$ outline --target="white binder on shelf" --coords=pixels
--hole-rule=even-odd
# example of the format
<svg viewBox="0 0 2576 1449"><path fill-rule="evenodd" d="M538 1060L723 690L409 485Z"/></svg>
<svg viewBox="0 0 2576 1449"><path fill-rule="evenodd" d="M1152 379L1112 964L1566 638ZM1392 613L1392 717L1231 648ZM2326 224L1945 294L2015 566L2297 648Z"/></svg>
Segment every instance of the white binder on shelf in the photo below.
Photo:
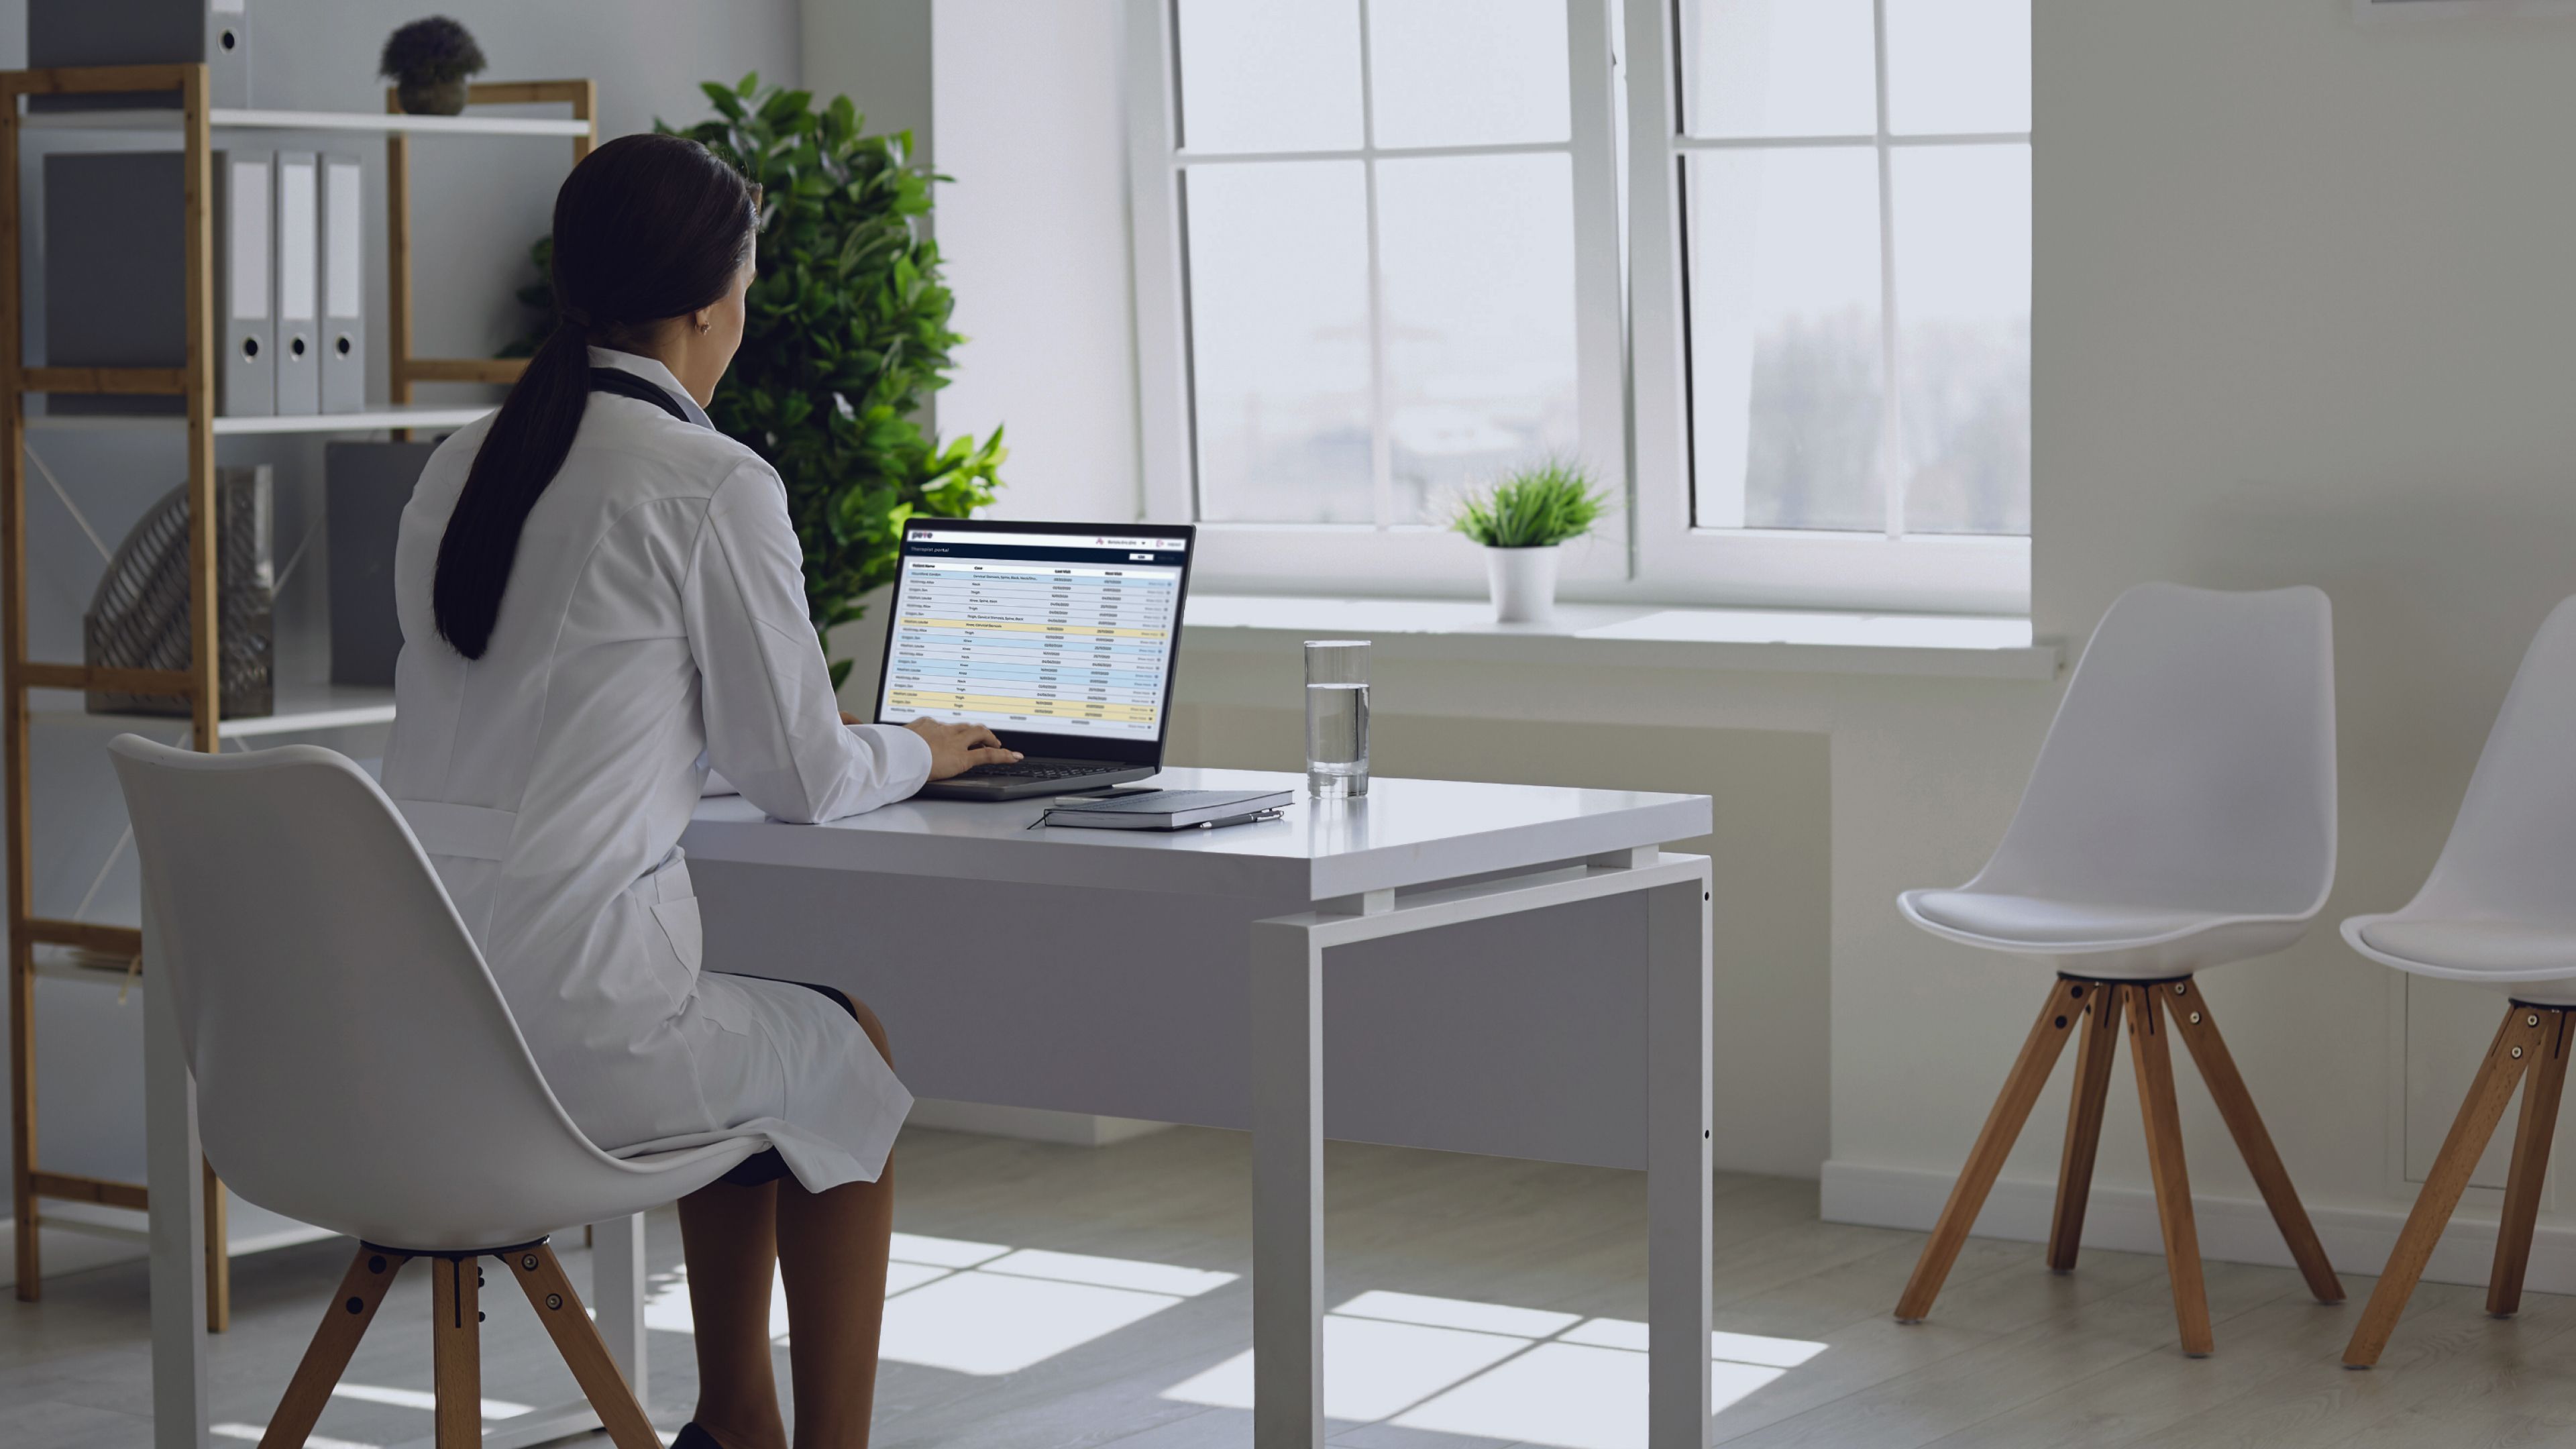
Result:
<svg viewBox="0 0 2576 1449"><path fill-rule="evenodd" d="M227 416L266 415L278 412L275 336L274 237L275 153L225 151L215 154L218 309L223 341L218 377L217 411Z"/></svg>
<svg viewBox="0 0 2576 1449"><path fill-rule="evenodd" d="M325 154L319 158L320 205L318 246L321 272L320 407L325 414L363 411L365 406L365 333L363 325L363 233L361 193L363 172L357 156Z"/></svg>
<svg viewBox="0 0 2576 1449"><path fill-rule="evenodd" d="M280 415L312 415L321 411L321 361L319 164L312 152L280 152L276 164L275 260L276 362L276 412Z"/></svg>

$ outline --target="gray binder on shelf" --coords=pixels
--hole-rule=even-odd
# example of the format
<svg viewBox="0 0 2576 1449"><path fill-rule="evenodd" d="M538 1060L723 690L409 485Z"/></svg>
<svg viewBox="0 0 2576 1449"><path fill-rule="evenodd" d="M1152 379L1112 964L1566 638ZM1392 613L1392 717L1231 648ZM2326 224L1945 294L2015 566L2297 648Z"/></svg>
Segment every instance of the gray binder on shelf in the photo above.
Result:
<svg viewBox="0 0 2576 1449"><path fill-rule="evenodd" d="M203 62L208 68L210 106L243 109L250 105L250 33L245 0L27 0L27 65L32 68ZM55 111L176 107L173 94L145 92L31 96L31 111Z"/></svg>
<svg viewBox="0 0 2576 1449"><path fill-rule="evenodd" d="M44 283L46 361L56 366L181 368L187 366L182 155L174 151L150 152L54 152L44 156ZM266 152L222 151L213 156L216 317L219 330L218 411L227 415L263 415L276 411L273 329L273 158ZM47 410L57 414L178 414L185 408L179 396L53 394Z"/></svg>
<svg viewBox="0 0 2576 1449"><path fill-rule="evenodd" d="M362 166L357 156L325 154L320 159L319 249L323 324L321 332L321 410L326 413L356 412L365 410L365 333L363 323L363 251Z"/></svg>
<svg viewBox="0 0 2576 1449"><path fill-rule="evenodd" d="M321 411L321 355L319 169L316 154L309 152L280 152L275 169L276 212L273 230L276 382L275 412L280 415L312 415Z"/></svg>
<svg viewBox="0 0 2576 1449"><path fill-rule="evenodd" d="M267 415L278 411L275 337L273 196L275 189L274 155L266 152L226 152L215 155L217 311L222 340L217 409L226 416Z"/></svg>
<svg viewBox="0 0 2576 1449"><path fill-rule="evenodd" d="M394 556L402 514L437 441L379 442L332 441L324 449L331 683L390 688L402 642L394 591Z"/></svg>

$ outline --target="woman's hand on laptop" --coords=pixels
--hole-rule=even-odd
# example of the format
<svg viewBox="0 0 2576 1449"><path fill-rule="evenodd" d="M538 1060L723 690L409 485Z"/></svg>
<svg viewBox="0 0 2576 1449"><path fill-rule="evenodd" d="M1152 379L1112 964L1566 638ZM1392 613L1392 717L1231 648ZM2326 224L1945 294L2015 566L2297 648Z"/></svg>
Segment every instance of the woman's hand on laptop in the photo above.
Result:
<svg viewBox="0 0 2576 1449"><path fill-rule="evenodd" d="M930 745L933 758L929 780L947 779L979 765L1015 763L1023 758L1021 753L1004 747L989 728L969 723L949 724L921 717L905 724Z"/></svg>

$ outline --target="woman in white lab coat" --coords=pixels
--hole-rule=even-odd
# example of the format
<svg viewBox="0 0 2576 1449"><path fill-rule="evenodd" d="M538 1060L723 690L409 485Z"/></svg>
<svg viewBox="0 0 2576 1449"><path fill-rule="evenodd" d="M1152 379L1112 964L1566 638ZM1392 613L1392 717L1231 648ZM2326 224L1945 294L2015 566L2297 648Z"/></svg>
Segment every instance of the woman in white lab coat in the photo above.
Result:
<svg viewBox="0 0 2576 1449"><path fill-rule="evenodd" d="M606 1151L630 1154L749 1134L769 1148L680 1205L700 1372L699 1408L681 1449L785 1449L771 1365L769 1299L774 1263L787 1288L799 1446L866 1444L892 1212L887 1155L911 1101L886 1061L884 1031L865 1008L826 988L793 984L809 961L758 962L761 977L701 972L700 920L679 841L710 768L773 817L807 823L868 810L983 761L1017 759L980 726L852 724L839 714L804 598L800 554L779 476L755 452L713 430L703 409L741 340L753 268L758 195L738 174L691 140L640 134L607 142L572 170L554 207L552 283L561 320L496 415L454 434L426 466L401 523L395 586L405 640L384 778L477 939L548 1082L578 1125Z"/></svg>

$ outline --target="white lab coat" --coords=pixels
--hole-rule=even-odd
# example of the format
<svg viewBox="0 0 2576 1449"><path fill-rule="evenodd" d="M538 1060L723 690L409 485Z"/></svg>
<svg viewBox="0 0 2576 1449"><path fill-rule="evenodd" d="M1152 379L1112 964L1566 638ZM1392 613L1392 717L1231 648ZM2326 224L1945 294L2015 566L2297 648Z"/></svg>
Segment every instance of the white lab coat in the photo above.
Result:
<svg viewBox="0 0 2576 1449"><path fill-rule="evenodd" d="M710 766L772 817L806 823L862 812L917 791L931 764L926 742L897 726L841 726L824 659L805 612L800 553L778 475L751 450L713 430L667 369L649 358L592 348L591 362L649 379L694 420L685 423L643 401L594 391L568 459L529 514L485 656L469 662L436 635L431 599L436 554L489 419L460 430L431 456L400 522L395 589L404 642L383 782L413 826L485 956L546 1079L575 1122L603 1149L624 1156L746 1134L764 1137L810 1190L877 1178L912 1099L854 1022L828 998L787 982L816 975L813 961L760 962L760 977L703 972L700 916L679 842Z"/></svg>

